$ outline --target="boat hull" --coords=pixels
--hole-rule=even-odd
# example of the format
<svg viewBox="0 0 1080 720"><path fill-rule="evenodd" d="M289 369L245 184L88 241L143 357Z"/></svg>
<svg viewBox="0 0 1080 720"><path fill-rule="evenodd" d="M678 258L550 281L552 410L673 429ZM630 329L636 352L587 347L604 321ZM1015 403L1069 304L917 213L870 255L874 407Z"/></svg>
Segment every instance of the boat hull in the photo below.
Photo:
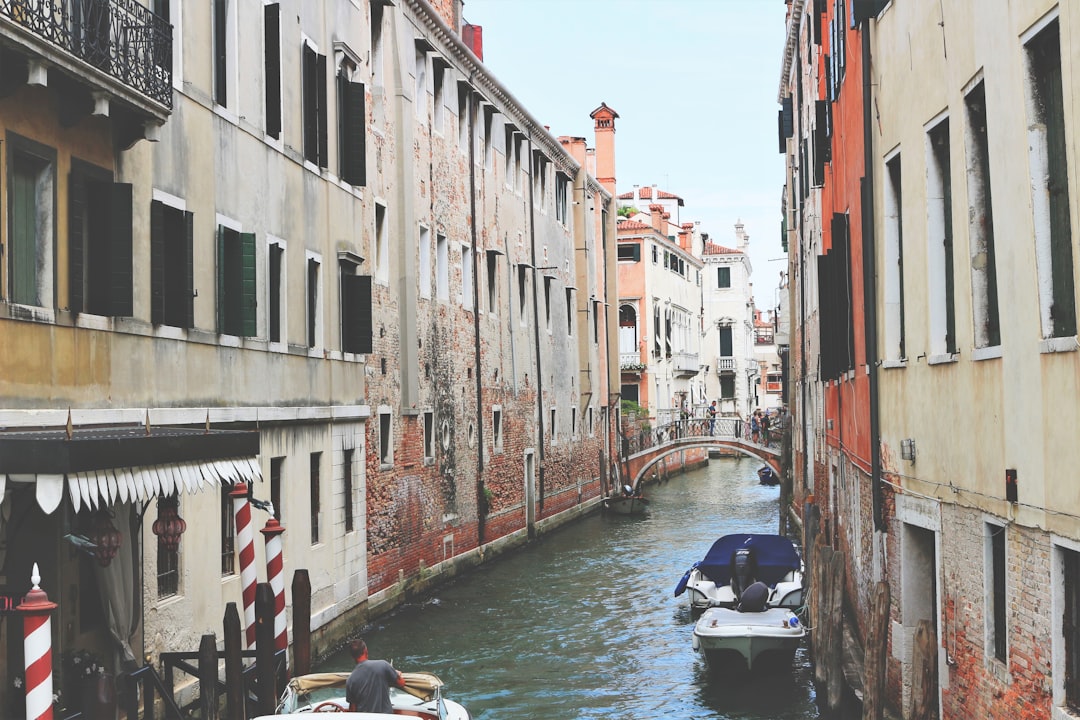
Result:
<svg viewBox="0 0 1080 720"><path fill-rule="evenodd" d="M759 613L743 613L727 608L710 608L704 612L695 626L693 634L693 647L702 653L710 667L719 668L736 667L753 670L790 668L794 654L805 634L805 629L794 614L783 608L771 608Z"/></svg>
<svg viewBox="0 0 1080 720"><path fill-rule="evenodd" d="M638 495L631 496L616 496L605 498L604 503L605 508L614 514L625 515L637 515L644 514L647 509L648 502L645 497Z"/></svg>

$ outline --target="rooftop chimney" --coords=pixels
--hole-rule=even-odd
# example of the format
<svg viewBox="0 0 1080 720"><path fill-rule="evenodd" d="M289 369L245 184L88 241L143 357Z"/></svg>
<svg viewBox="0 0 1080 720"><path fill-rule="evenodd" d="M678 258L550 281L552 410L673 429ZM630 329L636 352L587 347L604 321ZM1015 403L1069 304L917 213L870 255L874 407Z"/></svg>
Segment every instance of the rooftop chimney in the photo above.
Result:
<svg viewBox="0 0 1080 720"><path fill-rule="evenodd" d="M615 195L616 178L615 165L615 125L614 120L620 116L604 103L589 114L594 121L597 181L611 194Z"/></svg>
<svg viewBox="0 0 1080 720"><path fill-rule="evenodd" d="M650 225L661 234L666 236L663 217L663 206L658 204L650 204L649 208L651 219Z"/></svg>
<svg viewBox="0 0 1080 720"><path fill-rule="evenodd" d="M482 63L483 60L483 43L482 26L465 23L462 28L462 39L465 44Z"/></svg>

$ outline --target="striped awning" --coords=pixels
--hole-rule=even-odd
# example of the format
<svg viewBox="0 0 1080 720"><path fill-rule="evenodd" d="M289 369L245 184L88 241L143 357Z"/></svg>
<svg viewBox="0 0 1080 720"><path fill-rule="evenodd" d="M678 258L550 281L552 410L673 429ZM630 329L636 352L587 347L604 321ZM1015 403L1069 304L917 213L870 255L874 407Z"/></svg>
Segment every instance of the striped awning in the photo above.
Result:
<svg viewBox="0 0 1080 720"><path fill-rule="evenodd" d="M72 431L58 430L0 433L0 502L14 483L34 483L37 503L46 514L52 513L61 504L65 488L75 511L103 508L116 503L143 502L155 498L262 479L258 459L259 435L257 431L197 431L184 428L154 428L149 434L142 428L100 428Z"/></svg>

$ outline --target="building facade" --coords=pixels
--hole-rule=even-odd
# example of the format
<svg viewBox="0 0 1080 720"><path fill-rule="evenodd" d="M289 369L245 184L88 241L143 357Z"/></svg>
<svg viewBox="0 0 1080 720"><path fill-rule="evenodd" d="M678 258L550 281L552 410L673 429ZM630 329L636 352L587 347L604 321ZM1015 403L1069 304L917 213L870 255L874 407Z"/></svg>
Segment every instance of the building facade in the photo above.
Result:
<svg viewBox="0 0 1080 720"><path fill-rule="evenodd" d="M790 2L789 37L781 95L781 130L792 165L788 194L792 324L790 351L795 382L796 495L821 507L821 533L846 555L850 622L868 631L869 589L882 580L890 589L885 678L885 701L899 715L927 705L940 717L1080 717L1080 635L1077 630L1080 509L1069 477L1079 458L1073 435L1078 368L1074 146L1072 104L1080 84L1070 62L1080 31L1080 12L1067 2L860 3L842 4ZM829 364L825 345L838 303L823 290L845 276L852 298L865 304L865 317L839 303L849 319L854 356ZM800 189L816 168L816 124L823 118L832 137L818 196ZM825 372L822 413L812 407L813 335L819 337L822 366L839 372L834 380ZM830 435L842 432L850 457L831 466ZM838 274L827 258L841 238L851 271ZM921 697L919 675L932 678L929 692ZM810 252L819 228L824 252ZM835 415L838 401L853 414ZM825 452L810 446L824 437ZM817 283L817 316L811 311Z"/></svg>
<svg viewBox="0 0 1080 720"><path fill-rule="evenodd" d="M82 41L58 45L49 25L69 3L45 2L0 11L3 38L2 173L11 192L0 199L0 223L8 250L0 275L0 330L11 349L0 361L0 478L8 479L0 511L7 550L3 592L19 596L29 588L31 561L41 566L41 585L59 605L54 642L57 657L86 648L118 671L159 652L195 649L202 633L220 628L225 605L244 597L232 490L244 480L256 529L275 517L283 527L284 574L309 570L316 649L328 647L369 614L401 601L413 589L589 507L606 491L618 400L615 316L615 215L612 193L586 171L586 148L554 138L482 64L480 46L463 42L460 2L174 2L137 9L149 36L137 42L108 20L132 3L104 2L110 12L78 18ZM21 640L6 622L0 664L6 677L21 666ZM254 566L266 580L262 538L256 533ZM115 540L120 545L108 566L101 555Z"/></svg>

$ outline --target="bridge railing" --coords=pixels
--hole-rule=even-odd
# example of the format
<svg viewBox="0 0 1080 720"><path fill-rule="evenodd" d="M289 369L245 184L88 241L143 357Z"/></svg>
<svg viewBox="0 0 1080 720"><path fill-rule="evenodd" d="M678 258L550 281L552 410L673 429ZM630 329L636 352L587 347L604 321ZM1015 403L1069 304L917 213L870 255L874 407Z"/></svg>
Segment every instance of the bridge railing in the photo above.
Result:
<svg viewBox="0 0 1080 720"><path fill-rule="evenodd" d="M715 419L692 417L671 421L634 432L624 433L621 438L623 458L678 440L697 439L735 440L750 446L755 446L775 452L780 450L782 429L771 429L768 438L760 431L755 438L748 424L739 418L719 417Z"/></svg>

